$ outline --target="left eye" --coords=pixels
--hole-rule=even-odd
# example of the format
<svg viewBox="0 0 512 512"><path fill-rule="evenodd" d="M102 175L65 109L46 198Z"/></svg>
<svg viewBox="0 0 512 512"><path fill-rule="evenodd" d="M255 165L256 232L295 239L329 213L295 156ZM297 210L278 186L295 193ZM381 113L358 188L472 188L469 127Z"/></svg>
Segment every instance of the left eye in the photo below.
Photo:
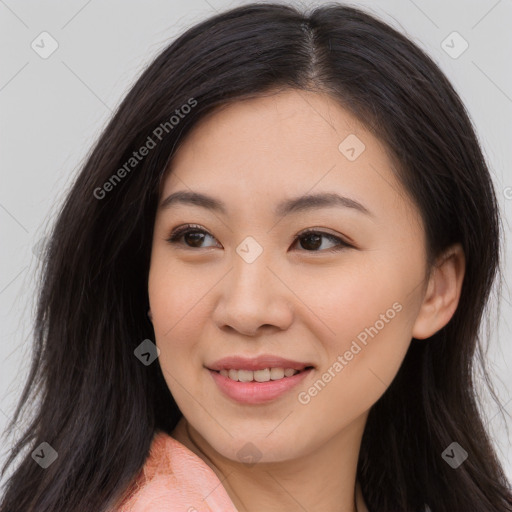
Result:
<svg viewBox="0 0 512 512"><path fill-rule="evenodd" d="M298 243L309 252L318 252L322 245L322 238L330 241L334 243L334 247L328 248L323 248L323 250L332 251L338 251L351 246L340 238L332 234L312 229L310 229L297 235L294 240L294 244ZM181 244L181 238L184 238L186 249L202 248L201 244L205 239L205 237L215 238L207 232L198 226L185 225L173 230L167 241L173 244Z"/></svg>
<svg viewBox="0 0 512 512"><path fill-rule="evenodd" d="M322 244L322 238L326 239L334 243L334 247L326 249L331 252L338 251L351 246L340 238L334 235L320 231L309 230L300 234L295 238L294 243L300 242L300 244L304 249L306 245L314 249L319 249ZM308 250L308 252L320 252L315 250L312 251Z"/></svg>

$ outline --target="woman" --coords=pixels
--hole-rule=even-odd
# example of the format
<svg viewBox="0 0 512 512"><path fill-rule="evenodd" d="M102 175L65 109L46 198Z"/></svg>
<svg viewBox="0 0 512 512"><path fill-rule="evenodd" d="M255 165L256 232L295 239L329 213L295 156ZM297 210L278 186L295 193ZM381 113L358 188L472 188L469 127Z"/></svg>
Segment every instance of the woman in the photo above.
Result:
<svg viewBox="0 0 512 512"><path fill-rule="evenodd" d="M306 14L288 6L251 4L217 15L188 30L157 57L128 94L97 143L64 203L47 249L37 317L37 342L30 377L13 422L40 380L43 393L34 420L12 452L6 468L24 446L32 447L9 480L1 511L262 511L512 511L511 492L478 409L472 374L482 316L499 264L499 217L491 178L463 103L440 70L416 45L384 23L358 9L332 4Z"/></svg>

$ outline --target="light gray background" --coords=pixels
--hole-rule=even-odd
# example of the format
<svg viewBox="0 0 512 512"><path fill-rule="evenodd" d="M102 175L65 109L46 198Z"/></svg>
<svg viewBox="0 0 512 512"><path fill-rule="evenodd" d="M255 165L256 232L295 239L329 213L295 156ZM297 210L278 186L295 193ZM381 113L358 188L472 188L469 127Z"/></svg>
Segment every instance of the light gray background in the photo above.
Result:
<svg viewBox="0 0 512 512"><path fill-rule="evenodd" d="M0 0L0 130L0 159L1 179L0 202L1 256L0 287L0 431L4 429L20 394L29 366L35 271L38 263L34 248L43 237L65 192L95 139L117 105L150 60L173 39L187 28L213 14L249 2L220 0L152 1L91 0L43 1ZM487 421L508 475L512 481L512 441L505 428L512 425L512 350L510 321L512 313L508 283L511 277L509 222L512 212L512 106L511 37L512 5L510 0L464 0L452 1L389 0L352 2L369 10L408 36L430 54L448 76L464 101L473 120L492 171L504 220L506 256L500 316L493 307L489 323L493 330L488 358L497 391L506 409L504 421L495 404L484 394ZM49 58L43 60L30 46L43 31L50 33L60 46ZM469 48L456 59L449 55L440 44L455 30L469 43ZM0 448L0 464L13 440L5 440ZM454 49L460 48L460 41L454 40Z"/></svg>

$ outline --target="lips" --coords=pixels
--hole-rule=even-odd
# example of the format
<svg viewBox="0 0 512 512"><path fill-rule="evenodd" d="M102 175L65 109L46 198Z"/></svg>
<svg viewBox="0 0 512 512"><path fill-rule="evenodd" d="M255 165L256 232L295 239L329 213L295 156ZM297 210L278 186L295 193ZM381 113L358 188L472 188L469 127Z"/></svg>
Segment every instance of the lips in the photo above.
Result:
<svg viewBox="0 0 512 512"><path fill-rule="evenodd" d="M248 358L240 356L233 356L220 359L213 363L205 366L209 369L218 372L222 370L245 370L254 371L275 368L292 369L300 371L314 366L309 362L302 362L271 355L263 355L255 358Z"/></svg>
<svg viewBox="0 0 512 512"><path fill-rule="evenodd" d="M239 356L233 356L220 359L213 363L206 366L216 385L223 395L239 403L250 405L263 404L277 399L283 396L306 379L315 368L311 363L294 360L271 355L262 355L254 358L250 358Z"/></svg>
<svg viewBox="0 0 512 512"><path fill-rule="evenodd" d="M289 377L285 377L278 380L272 380L265 382L242 382L233 380L217 371L207 369L218 389L224 396L237 403L247 405L255 405L268 403L283 397L288 396L292 389L305 381L314 370L312 368L299 371L294 375Z"/></svg>

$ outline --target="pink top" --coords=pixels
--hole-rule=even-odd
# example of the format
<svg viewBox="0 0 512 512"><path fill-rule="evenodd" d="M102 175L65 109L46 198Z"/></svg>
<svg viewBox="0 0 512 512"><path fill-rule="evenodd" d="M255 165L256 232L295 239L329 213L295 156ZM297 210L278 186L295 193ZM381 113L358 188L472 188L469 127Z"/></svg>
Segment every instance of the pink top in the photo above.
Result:
<svg viewBox="0 0 512 512"><path fill-rule="evenodd" d="M216 474L205 462L181 443L164 432L157 431L152 442L149 455L141 471L128 492L127 496L115 512L238 512Z"/></svg>

